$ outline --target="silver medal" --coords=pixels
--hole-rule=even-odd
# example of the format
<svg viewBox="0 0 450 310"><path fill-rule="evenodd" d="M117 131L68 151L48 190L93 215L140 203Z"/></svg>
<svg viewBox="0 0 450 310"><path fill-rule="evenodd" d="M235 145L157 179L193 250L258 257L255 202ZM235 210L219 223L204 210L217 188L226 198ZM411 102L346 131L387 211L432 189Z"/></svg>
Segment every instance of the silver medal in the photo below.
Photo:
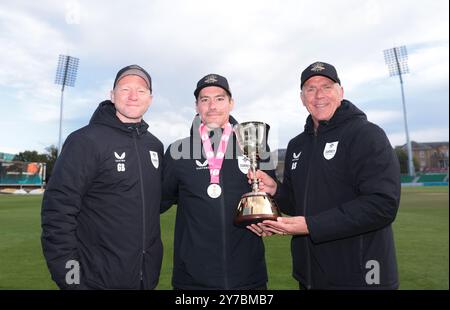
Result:
<svg viewBox="0 0 450 310"><path fill-rule="evenodd" d="M216 184L210 184L207 189L207 192L208 196L214 199L219 197L220 196L222 191L220 185Z"/></svg>

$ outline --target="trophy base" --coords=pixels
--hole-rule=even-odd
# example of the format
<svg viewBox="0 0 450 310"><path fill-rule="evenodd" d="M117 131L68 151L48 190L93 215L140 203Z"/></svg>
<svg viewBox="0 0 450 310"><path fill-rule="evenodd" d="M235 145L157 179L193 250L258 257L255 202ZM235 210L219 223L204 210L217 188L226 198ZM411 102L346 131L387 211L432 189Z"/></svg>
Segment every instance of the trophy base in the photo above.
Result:
<svg viewBox="0 0 450 310"><path fill-rule="evenodd" d="M243 195L241 198L239 205L237 209L237 213L234 221L235 225L240 226L245 226L253 224L259 223L265 220L276 220L281 214L275 202L269 194L262 192L251 192Z"/></svg>

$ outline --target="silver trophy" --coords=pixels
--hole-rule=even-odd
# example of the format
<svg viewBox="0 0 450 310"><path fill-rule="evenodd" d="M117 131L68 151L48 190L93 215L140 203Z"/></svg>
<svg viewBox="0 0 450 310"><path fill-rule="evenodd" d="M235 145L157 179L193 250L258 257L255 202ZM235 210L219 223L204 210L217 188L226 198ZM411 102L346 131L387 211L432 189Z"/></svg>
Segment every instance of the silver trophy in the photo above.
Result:
<svg viewBox="0 0 450 310"><path fill-rule="evenodd" d="M274 200L269 194L259 191L259 182L256 176L256 171L258 167L258 162L260 159L260 155L266 153L267 140L268 132L270 127L267 123L252 121L242 123L235 125L234 130L237 138L238 144L244 156L248 158L250 162L250 168L253 172L252 187L252 191L243 195L239 203L236 216L234 221L237 226L245 226L261 222L264 220L276 220L281 214Z"/></svg>

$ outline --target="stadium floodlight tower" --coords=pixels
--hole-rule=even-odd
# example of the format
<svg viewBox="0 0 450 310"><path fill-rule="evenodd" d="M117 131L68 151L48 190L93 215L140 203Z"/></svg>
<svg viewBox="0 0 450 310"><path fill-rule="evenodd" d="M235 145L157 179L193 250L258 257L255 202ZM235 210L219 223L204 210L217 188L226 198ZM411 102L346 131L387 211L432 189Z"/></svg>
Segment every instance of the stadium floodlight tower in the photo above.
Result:
<svg viewBox="0 0 450 310"><path fill-rule="evenodd" d="M69 86L74 87L77 74L79 59L77 58L65 55L59 55L58 65L55 80L55 84L63 85L61 89L60 112L59 131L59 136L57 153L58 157L61 151L62 143L62 130L63 108L63 98L65 86Z"/></svg>
<svg viewBox="0 0 450 310"><path fill-rule="evenodd" d="M406 46L401 46L388 49L384 50L384 54L385 62L389 69L390 76L399 76L400 82L403 108L404 124L405 128L407 149L408 157L408 170L410 177L415 175L412 152L411 142L409 136L408 126L407 121L407 116L404 91L402 74L409 73L408 65L407 61L408 57Z"/></svg>

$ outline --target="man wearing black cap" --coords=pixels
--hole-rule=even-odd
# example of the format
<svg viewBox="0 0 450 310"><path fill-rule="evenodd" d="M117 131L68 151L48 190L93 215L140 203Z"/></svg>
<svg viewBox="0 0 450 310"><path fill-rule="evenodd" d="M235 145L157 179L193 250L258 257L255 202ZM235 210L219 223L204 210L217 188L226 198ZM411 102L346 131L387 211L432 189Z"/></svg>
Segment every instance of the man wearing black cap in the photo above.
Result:
<svg viewBox="0 0 450 310"><path fill-rule="evenodd" d="M261 189L273 195L281 209L292 216L251 226L251 230L259 235L284 234L292 235L293 276L304 289L395 289L399 286L394 242L391 224L395 220L400 198L400 172L398 160L383 130L367 120L366 115L349 101L343 99L343 91L336 70L332 65L322 62L315 62L306 68L301 75L301 100L310 114L306 122L304 132L290 141L286 153L283 184L277 183L260 170L256 176L262 178Z"/></svg>
<svg viewBox="0 0 450 310"><path fill-rule="evenodd" d="M162 259L162 246L160 234L159 209L161 197L161 161L163 153L163 144L147 130L148 126L142 117L152 102L152 85L150 76L141 66L131 65L122 69L117 73L111 93L111 100L102 101L92 116L89 124L69 135L59 156L44 195L42 207L42 242L43 250L52 278L61 289L152 289L157 285Z"/></svg>
<svg viewBox="0 0 450 310"><path fill-rule="evenodd" d="M251 190L246 177L250 163L245 160L236 143L236 138L232 128L237 122L230 114L234 104L227 79L217 74L209 74L199 81L194 92L196 100L196 114L191 129L190 136L170 144L164 156L162 213L176 203L177 209L174 244L174 256L172 284L175 289L189 290L194 289L266 289L267 276L263 245L262 239L244 228L235 226L233 222L239 201L243 194ZM270 170L270 175L274 176L274 171Z"/></svg>

